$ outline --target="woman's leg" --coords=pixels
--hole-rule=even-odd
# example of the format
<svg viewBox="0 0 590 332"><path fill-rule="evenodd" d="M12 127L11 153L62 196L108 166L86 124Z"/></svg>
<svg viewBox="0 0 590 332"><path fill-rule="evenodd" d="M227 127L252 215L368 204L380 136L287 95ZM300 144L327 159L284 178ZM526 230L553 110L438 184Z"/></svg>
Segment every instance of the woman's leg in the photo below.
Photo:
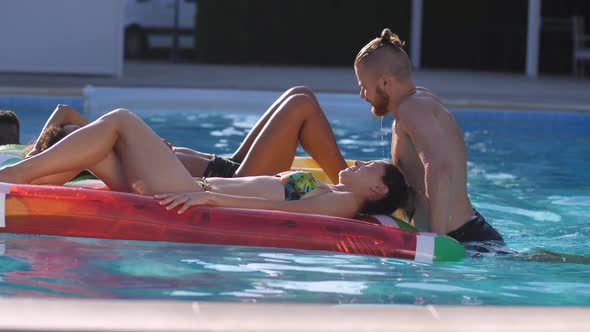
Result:
<svg viewBox="0 0 590 332"><path fill-rule="evenodd" d="M62 104L58 104L51 115L48 119L35 144L35 148L27 154L27 157L31 157L42 152L81 127L83 127L91 122L84 117L72 107ZM121 163L114 151L111 151L108 156L89 169L92 173L100 178L114 191L129 191L127 181L123 171ZM33 180L31 183L36 184L41 184L62 185L71 180L85 169L80 169L54 174Z"/></svg>
<svg viewBox="0 0 590 332"><path fill-rule="evenodd" d="M130 191L121 163L118 159L118 156L112 151L105 159L87 169L103 181L112 191L121 191L126 192ZM77 169L41 177L27 182L27 183L43 185L62 185L73 179L79 174L86 169Z"/></svg>
<svg viewBox="0 0 590 332"><path fill-rule="evenodd" d="M97 164L87 169L105 183L112 191L130 192L131 190L121 161L118 155L113 151L111 151L106 158L105 158Z"/></svg>
<svg viewBox="0 0 590 332"><path fill-rule="evenodd" d="M302 146L324 170L334 183L338 183L338 172L347 167L346 163L339 150L332 131L327 119L315 99L306 94L298 94L290 96L272 113L252 144L242 164L235 174L239 176L246 176L275 174L289 169L295 156L297 146L300 142Z"/></svg>
<svg viewBox="0 0 590 332"><path fill-rule="evenodd" d="M174 149L174 153L176 156L193 177L202 177L204 174L210 161L213 155L183 147L177 147Z"/></svg>
<svg viewBox="0 0 590 332"><path fill-rule="evenodd" d="M243 161L250 150L252 145L270 119L286 100L291 96L298 94L303 94L309 96L310 100L316 103L318 108L320 107L319 103L312 90L304 86L296 86L284 92L267 110L261 117L250 131L239 147L232 156L233 159L239 162Z"/></svg>
<svg viewBox="0 0 590 332"><path fill-rule="evenodd" d="M151 129L137 116L125 110L115 110L73 133L48 150L40 154L0 171L0 181L23 183L27 183L36 178L75 169L91 168L105 159L113 149L119 158L128 183L132 191L147 195L166 192L184 192L200 190L190 175L173 153Z"/></svg>
<svg viewBox="0 0 590 332"><path fill-rule="evenodd" d="M309 88L302 86L289 89L274 102L261 117L250 131L239 147L232 156L232 159L241 162L245 159L247 154L250 150L252 145L270 119L280 107L291 95L302 94L309 96L311 101L313 101L319 109L319 103L314 94ZM183 164L189 171L192 176L198 177L203 176L213 155L186 148L175 148L175 154Z"/></svg>

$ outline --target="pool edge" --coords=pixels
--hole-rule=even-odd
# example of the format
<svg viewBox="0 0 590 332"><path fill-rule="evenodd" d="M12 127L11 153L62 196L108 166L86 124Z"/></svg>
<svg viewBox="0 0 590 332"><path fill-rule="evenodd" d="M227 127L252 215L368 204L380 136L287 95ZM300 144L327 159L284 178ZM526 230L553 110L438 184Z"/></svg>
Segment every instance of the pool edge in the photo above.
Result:
<svg viewBox="0 0 590 332"><path fill-rule="evenodd" d="M436 306L390 305L324 305L278 304L160 301L61 299L49 299L11 298L0 298L0 331L261 331L341 331L438 331L471 331L475 330L508 331L590 331L590 307L525 307L503 306Z"/></svg>
<svg viewBox="0 0 590 332"><path fill-rule="evenodd" d="M19 86L12 87L0 86L0 95L3 96L49 96L78 97L83 97L83 90L80 88L51 88L29 87L17 87Z"/></svg>
<svg viewBox="0 0 590 332"><path fill-rule="evenodd" d="M557 102L545 103L536 102L498 101L484 99L464 98L443 98L442 100L445 105L450 108L477 108L483 111L498 108L522 111L545 111L590 113L590 104L562 103ZM0 96L52 96L75 97L84 97L84 88L42 88L38 87L0 86ZM106 88L123 89L170 90L175 88L165 87L131 87L109 86L96 86L96 88ZM177 88L180 90L220 90L213 88ZM225 90L250 91L259 91L248 89L222 89ZM331 92L341 94L355 94L342 92Z"/></svg>

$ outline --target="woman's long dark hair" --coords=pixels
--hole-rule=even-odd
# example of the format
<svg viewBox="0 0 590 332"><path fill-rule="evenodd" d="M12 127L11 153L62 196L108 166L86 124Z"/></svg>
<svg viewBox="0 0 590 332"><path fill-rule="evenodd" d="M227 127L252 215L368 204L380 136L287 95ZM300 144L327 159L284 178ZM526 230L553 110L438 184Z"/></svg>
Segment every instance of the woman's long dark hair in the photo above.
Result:
<svg viewBox="0 0 590 332"><path fill-rule="evenodd" d="M38 152L42 152L46 150L61 140L67 135L65 129L63 125L51 125L43 130L38 139L33 141L33 143L29 144L23 151L24 155L27 155L36 145L38 149Z"/></svg>
<svg viewBox="0 0 590 332"><path fill-rule="evenodd" d="M369 214L390 214L400 208L406 209L412 195L412 190L406 183L405 178L397 166L391 164L387 164L383 178L382 177L383 183L388 187L388 192L383 198L376 200L367 202L364 207L362 213Z"/></svg>

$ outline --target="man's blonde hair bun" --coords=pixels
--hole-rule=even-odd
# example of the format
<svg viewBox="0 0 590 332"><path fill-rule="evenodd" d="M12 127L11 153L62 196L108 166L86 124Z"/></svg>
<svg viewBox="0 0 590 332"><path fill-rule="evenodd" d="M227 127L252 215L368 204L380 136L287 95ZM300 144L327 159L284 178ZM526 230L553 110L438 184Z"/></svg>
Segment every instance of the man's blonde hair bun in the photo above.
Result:
<svg viewBox="0 0 590 332"><path fill-rule="evenodd" d="M385 28L382 32L380 38L382 43L385 44L389 43L396 47L401 47L405 46L405 42L401 41L401 40L397 34L392 33L392 32L389 28Z"/></svg>

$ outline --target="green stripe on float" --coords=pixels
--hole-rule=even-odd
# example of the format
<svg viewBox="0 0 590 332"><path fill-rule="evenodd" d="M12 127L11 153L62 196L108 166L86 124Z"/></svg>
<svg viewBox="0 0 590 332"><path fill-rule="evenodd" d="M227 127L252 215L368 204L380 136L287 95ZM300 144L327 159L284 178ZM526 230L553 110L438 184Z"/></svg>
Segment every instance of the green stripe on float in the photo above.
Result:
<svg viewBox="0 0 590 332"><path fill-rule="evenodd" d="M416 250L415 261L426 262L441 262L462 261L465 256L465 249L459 242L452 238L444 235L437 235L434 233L421 233L416 236Z"/></svg>
<svg viewBox="0 0 590 332"><path fill-rule="evenodd" d="M370 216L376 219L383 225L410 231L418 232L419 230L410 224L391 215L372 215Z"/></svg>
<svg viewBox="0 0 590 332"><path fill-rule="evenodd" d="M463 246L457 241L449 236L443 235L437 235L434 241L434 261L439 262L462 261L465 256L465 250Z"/></svg>
<svg viewBox="0 0 590 332"><path fill-rule="evenodd" d="M419 232L419 231L417 228L406 222L393 216L388 216L391 218L395 221L398 227L398 228L410 231Z"/></svg>

